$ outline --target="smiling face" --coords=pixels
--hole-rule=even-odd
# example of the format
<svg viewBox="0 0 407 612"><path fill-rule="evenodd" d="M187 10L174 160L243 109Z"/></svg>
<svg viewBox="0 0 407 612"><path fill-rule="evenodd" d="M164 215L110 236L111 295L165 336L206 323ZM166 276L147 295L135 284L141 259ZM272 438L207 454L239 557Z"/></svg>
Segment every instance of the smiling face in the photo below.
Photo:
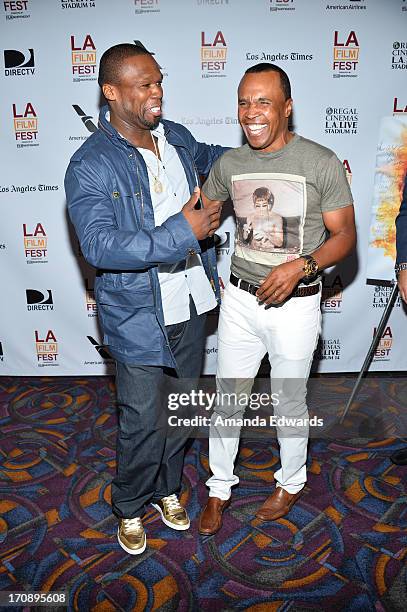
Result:
<svg viewBox="0 0 407 612"><path fill-rule="evenodd" d="M249 144L252 148L265 153L280 149L290 140L291 136L288 130L288 119L292 110L292 98L286 100L281 86L279 73L274 71L245 74L240 83L238 90L238 119Z"/></svg>
<svg viewBox="0 0 407 612"><path fill-rule="evenodd" d="M109 103L111 114L111 121L121 134L128 130L135 132L143 132L154 129L158 126L162 112L162 99L163 95L162 84L162 74L157 63L150 54L142 54L128 57L124 59L120 68L119 80L116 84L103 84L103 93Z"/></svg>

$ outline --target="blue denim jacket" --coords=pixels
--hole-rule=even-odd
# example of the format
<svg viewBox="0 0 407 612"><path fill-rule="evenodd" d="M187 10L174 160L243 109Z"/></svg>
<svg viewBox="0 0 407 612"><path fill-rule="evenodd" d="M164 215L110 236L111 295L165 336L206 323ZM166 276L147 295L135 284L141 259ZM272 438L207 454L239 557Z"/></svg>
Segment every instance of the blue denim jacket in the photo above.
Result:
<svg viewBox="0 0 407 612"><path fill-rule="evenodd" d="M407 262L407 175L406 173L404 184L402 200L399 213L396 219L396 263Z"/></svg>
<svg viewBox="0 0 407 612"><path fill-rule="evenodd" d="M137 149L121 137L106 118L107 106L100 111L98 131L91 135L72 157L65 176L65 187L69 214L76 231L85 259L99 270L95 283L95 296L104 341L114 358L125 363L177 367L170 348L165 328L157 267L161 263L175 263L184 259L193 252L200 253L205 270L219 301L220 295L213 238L198 242L182 212L170 217L159 227L155 226L146 165ZM163 119L166 138L175 148L183 165L191 193L199 182L198 175L207 175L213 163L226 149L197 142L185 126Z"/></svg>

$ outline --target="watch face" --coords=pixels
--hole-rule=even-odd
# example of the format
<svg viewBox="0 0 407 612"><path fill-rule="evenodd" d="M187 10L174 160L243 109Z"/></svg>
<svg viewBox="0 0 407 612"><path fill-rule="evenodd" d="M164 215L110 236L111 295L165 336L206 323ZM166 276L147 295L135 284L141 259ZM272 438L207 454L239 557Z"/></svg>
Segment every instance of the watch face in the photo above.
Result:
<svg viewBox="0 0 407 612"><path fill-rule="evenodd" d="M316 261L312 258L308 258L310 259L307 259L304 266L304 270L307 277L308 277L312 276L316 274L318 270L318 265Z"/></svg>

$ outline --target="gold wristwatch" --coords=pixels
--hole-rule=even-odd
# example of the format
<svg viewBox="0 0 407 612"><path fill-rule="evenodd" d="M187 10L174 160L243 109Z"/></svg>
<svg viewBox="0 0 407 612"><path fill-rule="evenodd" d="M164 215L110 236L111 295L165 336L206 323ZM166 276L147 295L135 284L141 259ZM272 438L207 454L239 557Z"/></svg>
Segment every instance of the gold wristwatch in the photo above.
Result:
<svg viewBox="0 0 407 612"><path fill-rule="evenodd" d="M302 258L304 261L303 271L304 273L304 278L310 279L315 276L317 275L319 268L317 261L310 255L303 255Z"/></svg>

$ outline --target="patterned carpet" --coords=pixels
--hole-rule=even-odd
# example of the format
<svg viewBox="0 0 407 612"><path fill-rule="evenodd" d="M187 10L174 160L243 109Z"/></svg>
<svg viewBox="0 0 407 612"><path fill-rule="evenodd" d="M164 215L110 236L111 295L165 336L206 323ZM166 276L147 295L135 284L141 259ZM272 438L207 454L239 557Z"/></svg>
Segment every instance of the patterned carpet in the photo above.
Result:
<svg viewBox="0 0 407 612"><path fill-rule="evenodd" d="M254 518L255 510L273 489L273 474L279 461L275 440L243 438L238 469L241 482L224 517L224 528L212 538L200 538L197 533L197 518L206 497L205 481L208 465L207 440L200 439L191 444L186 457L182 501L187 505L193 524L188 532L176 532L165 527L154 509L149 510L144 520L148 537L148 549L139 557L127 555L116 543L116 523L109 508L109 482L114 471L114 450L116 423L113 378L2 378L0 384L0 552L0 591L67 591L69 610L104 612L115 611L216 611L248 610L252 612L334 610L382 612L406 610L407 498L405 488L407 468L392 465L388 455L407 444L407 439L313 439L310 444L308 485L301 499L284 519L263 523ZM395 413L405 408L406 379L371 378L364 383L364 398L377 398L378 389ZM354 379L319 377L318 388L321 402L345 404Z"/></svg>

